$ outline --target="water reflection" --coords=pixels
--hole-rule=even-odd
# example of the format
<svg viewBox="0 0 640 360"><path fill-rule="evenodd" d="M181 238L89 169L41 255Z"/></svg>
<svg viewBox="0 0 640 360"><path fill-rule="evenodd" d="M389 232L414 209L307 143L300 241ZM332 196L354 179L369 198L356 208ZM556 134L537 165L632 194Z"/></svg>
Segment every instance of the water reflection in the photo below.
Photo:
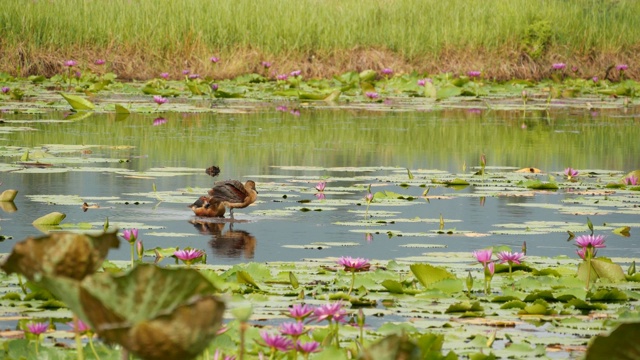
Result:
<svg viewBox="0 0 640 360"><path fill-rule="evenodd" d="M6 213L12 213L18 210L14 202L12 201L0 201L0 209Z"/></svg>
<svg viewBox="0 0 640 360"><path fill-rule="evenodd" d="M228 221L228 219L223 219L212 221L194 219L189 221L197 229L200 234L207 235L211 235L211 239L209 243L216 257L237 258L253 259L255 252L257 242L256 238L247 231L234 229L234 223L249 222L245 220ZM229 230L222 232L228 223Z"/></svg>

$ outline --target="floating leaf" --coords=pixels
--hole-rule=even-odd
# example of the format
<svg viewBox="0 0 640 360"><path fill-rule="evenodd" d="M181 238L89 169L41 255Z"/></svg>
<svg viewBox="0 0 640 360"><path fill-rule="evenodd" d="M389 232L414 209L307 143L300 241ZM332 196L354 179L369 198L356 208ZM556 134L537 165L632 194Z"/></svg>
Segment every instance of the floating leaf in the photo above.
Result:
<svg viewBox="0 0 640 360"><path fill-rule="evenodd" d="M623 269L617 264L613 263L609 260L604 258L595 258L590 261L591 265L591 274L590 281L594 281L599 278L607 279L615 282L618 281L624 281L626 278ZM588 270L587 261L582 261L579 266L577 275L580 280L587 281L588 275Z"/></svg>
<svg viewBox="0 0 640 360"><path fill-rule="evenodd" d="M401 294L405 292L401 283L395 280L387 279L382 282L381 285L391 293L394 294Z"/></svg>
<svg viewBox="0 0 640 360"><path fill-rule="evenodd" d="M484 310L484 309L480 304L478 301L473 302L465 301L466 302L461 302L450 305L445 311L445 313L467 312L468 311L476 312L480 312Z"/></svg>
<svg viewBox="0 0 640 360"><path fill-rule="evenodd" d="M76 95L68 94L61 93L60 95L69 103L74 110L93 110L96 106L88 100L82 97Z"/></svg>
<svg viewBox="0 0 640 360"><path fill-rule="evenodd" d="M539 180L535 179L537 180L530 180L524 183L525 187L532 189L539 190L556 190L559 188L557 184L552 182L543 182Z"/></svg>
<svg viewBox="0 0 640 360"><path fill-rule="evenodd" d="M37 219L32 222L33 225L59 225L62 220L66 217L66 214L58 212L52 212Z"/></svg>
<svg viewBox="0 0 640 360"><path fill-rule="evenodd" d="M440 267L436 267L429 264L411 264L410 269L414 275L423 286L427 288L432 284L440 281L446 279L455 279L455 276L445 269Z"/></svg>
<svg viewBox="0 0 640 360"><path fill-rule="evenodd" d="M4 191L0 194L0 202L13 202L18 193L18 191L16 190L9 189Z"/></svg>
<svg viewBox="0 0 640 360"><path fill-rule="evenodd" d="M624 227L620 227L613 230L611 231L615 234L626 237L630 237L630 227L628 226L622 226Z"/></svg>
<svg viewBox="0 0 640 360"><path fill-rule="evenodd" d="M601 289L595 292L590 298L591 301L606 302L615 302L624 301L628 300L628 296L623 292L619 290L614 288L615 289Z"/></svg>
<svg viewBox="0 0 640 360"><path fill-rule="evenodd" d="M295 289L296 289L299 287L299 283L296 276L295 275L291 270L289 273L289 278L291 286Z"/></svg>
<svg viewBox="0 0 640 360"><path fill-rule="evenodd" d="M237 281L242 284L248 284L258 289L259 289L259 287L256 283L253 278L248 272L244 271L237 271L236 275L237 277Z"/></svg>

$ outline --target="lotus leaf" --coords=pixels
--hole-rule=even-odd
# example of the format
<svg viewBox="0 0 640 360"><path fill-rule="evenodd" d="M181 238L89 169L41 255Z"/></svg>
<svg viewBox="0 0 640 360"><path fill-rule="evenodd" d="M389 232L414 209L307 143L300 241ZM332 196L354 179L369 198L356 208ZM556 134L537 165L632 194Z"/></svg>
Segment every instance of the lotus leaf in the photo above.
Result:
<svg viewBox="0 0 640 360"><path fill-rule="evenodd" d="M8 258L1 268L8 273L21 273L31 280L36 280L41 275L57 276L80 280L93 273L101 266L110 248L118 248L120 242L115 232L102 234L97 236L67 232L60 232L40 237L30 237L16 244Z"/></svg>

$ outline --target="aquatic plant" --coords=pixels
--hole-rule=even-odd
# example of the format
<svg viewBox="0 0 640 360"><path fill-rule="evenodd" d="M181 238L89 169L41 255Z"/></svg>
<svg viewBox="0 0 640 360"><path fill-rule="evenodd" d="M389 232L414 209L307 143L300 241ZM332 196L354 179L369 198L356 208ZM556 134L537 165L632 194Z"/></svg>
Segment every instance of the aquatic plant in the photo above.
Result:
<svg viewBox="0 0 640 360"><path fill-rule="evenodd" d="M315 308L314 311L313 317L317 322L321 322L325 320L329 322L330 335L335 341L335 345L340 348L339 331L339 324L344 321L347 314L346 310L343 307L343 301L335 301L337 302L323 304Z"/></svg>
<svg viewBox="0 0 640 360"><path fill-rule="evenodd" d="M353 290L354 285L355 281L355 272L368 271L370 267L369 259L359 258L353 258L349 256L346 257L341 257L336 261L339 265L343 266L345 271L352 273L352 277L351 284L349 290L347 294L350 295Z"/></svg>
<svg viewBox="0 0 640 360"><path fill-rule="evenodd" d="M572 180L576 178L579 174L580 173L576 170L570 167L566 168L565 167L564 173L565 177L569 180Z"/></svg>
<svg viewBox="0 0 640 360"><path fill-rule="evenodd" d="M372 100L375 100L379 98L379 94L377 92L371 91L372 92L367 92L365 93L366 97L367 97Z"/></svg>
<svg viewBox="0 0 640 360"><path fill-rule="evenodd" d="M32 334L36 336L36 343L35 348L36 354L38 354L38 350L41 338L41 334L45 333L48 329L49 327L49 323L31 323L27 325L27 331Z"/></svg>
<svg viewBox="0 0 640 360"><path fill-rule="evenodd" d="M495 271L495 264L491 261L492 257L493 251L492 249L485 249L481 250L477 250L472 252L472 256L476 258L477 261L483 265L484 281L484 287L485 295L489 293L491 279Z"/></svg>
<svg viewBox="0 0 640 360"><path fill-rule="evenodd" d="M638 179L639 178L634 175L630 175L632 176L625 177L623 180L623 181L625 185L631 185L636 186L634 185L639 185Z"/></svg>
<svg viewBox="0 0 640 360"><path fill-rule="evenodd" d="M294 304L285 315L294 319L300 322L304 320L311 315L314 314L315 307L307 304Z"/></svg>
<svg viewBox="0 0 640 360"><path fill-rule="evenodd" d="M163 104L164 104L169 100L163 97L158 95L154 95L153 98L154 102L158 105L158 107Z"/></svg>
<svg viewBox="0 0 640 360"><path fill-rule="evenodd" d="M205 253L200 250L196 249L185 249L181 250L175 251L173 255L178 259L184 262L189 268L193 261L193 260L197 259L203 256L204 254Z"/></svg>
<svg viewBox="0 0 640 360"><path fill-rule="evenodd" d="M133 267L134 263L134 251L135 243L138 238L138 229L134 228L130 229L127 229L123 230L123 232L122 237L129 243L130 247L130 253L131 267Z"/></svg>
<svg viewBox="0 0 640 360"><path fill-rule="evenodd" d="M594 235L584 235L576 238L576 244L579 248L577 253L585 262L586 260L587 274L585 287L588 291L590 289L591 277L591 261L596 255L598 248L605 248L603 235L592 236Z"/></svg>
<svg viewBox="0 0 640 360"><path fill-rule="evenodd" d="M508 263L509 268L509 272L510 276L512 272L512 266L513 264L517 264L519 265L524 257L524 253L513 252L509 251L502 251L497 254L497 256L500 261L500 263Z"/></svg>
<svg viewBox="0 0 640 360"><path fill-rule="evenodd" d="M273 334L265 330L260 332L260 335L263 341L261 345L269 348L271 352L270 359L273 359L277 352L286 352L293 348L293 341L286 337L279 334Z"/></svg>
<svg viewBox="0 0 640 360"><path fill-rule="evenodd" d="M326 185L326 181L320 181L315 187L316 190L320 192L323 192L325 189Z"/></svg>

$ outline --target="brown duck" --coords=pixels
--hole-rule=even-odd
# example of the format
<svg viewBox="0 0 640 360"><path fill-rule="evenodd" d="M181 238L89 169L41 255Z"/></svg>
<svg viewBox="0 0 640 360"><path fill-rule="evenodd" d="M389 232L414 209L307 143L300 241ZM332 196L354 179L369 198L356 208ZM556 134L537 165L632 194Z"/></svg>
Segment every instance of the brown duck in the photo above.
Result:
<svg viewBox="0 0 640 360"><path fill-rule="evenodd" d="M212 198L212 197L202 196L189 206L192 210L196 216L207 217L224 217L226 209L223 203Z"/></svg>
<svg viewBox="0 0 640 360"><path fill-rule="evenodd" d="M233 208L245 208L256 201L258 192L256 190L254 181L248 180L244 185L240 182L236 180L227 180L215 183L213 188L208 192L214 202L216 201L221 203L228 207L230 211L231 218L233 218Z"/></svg>

